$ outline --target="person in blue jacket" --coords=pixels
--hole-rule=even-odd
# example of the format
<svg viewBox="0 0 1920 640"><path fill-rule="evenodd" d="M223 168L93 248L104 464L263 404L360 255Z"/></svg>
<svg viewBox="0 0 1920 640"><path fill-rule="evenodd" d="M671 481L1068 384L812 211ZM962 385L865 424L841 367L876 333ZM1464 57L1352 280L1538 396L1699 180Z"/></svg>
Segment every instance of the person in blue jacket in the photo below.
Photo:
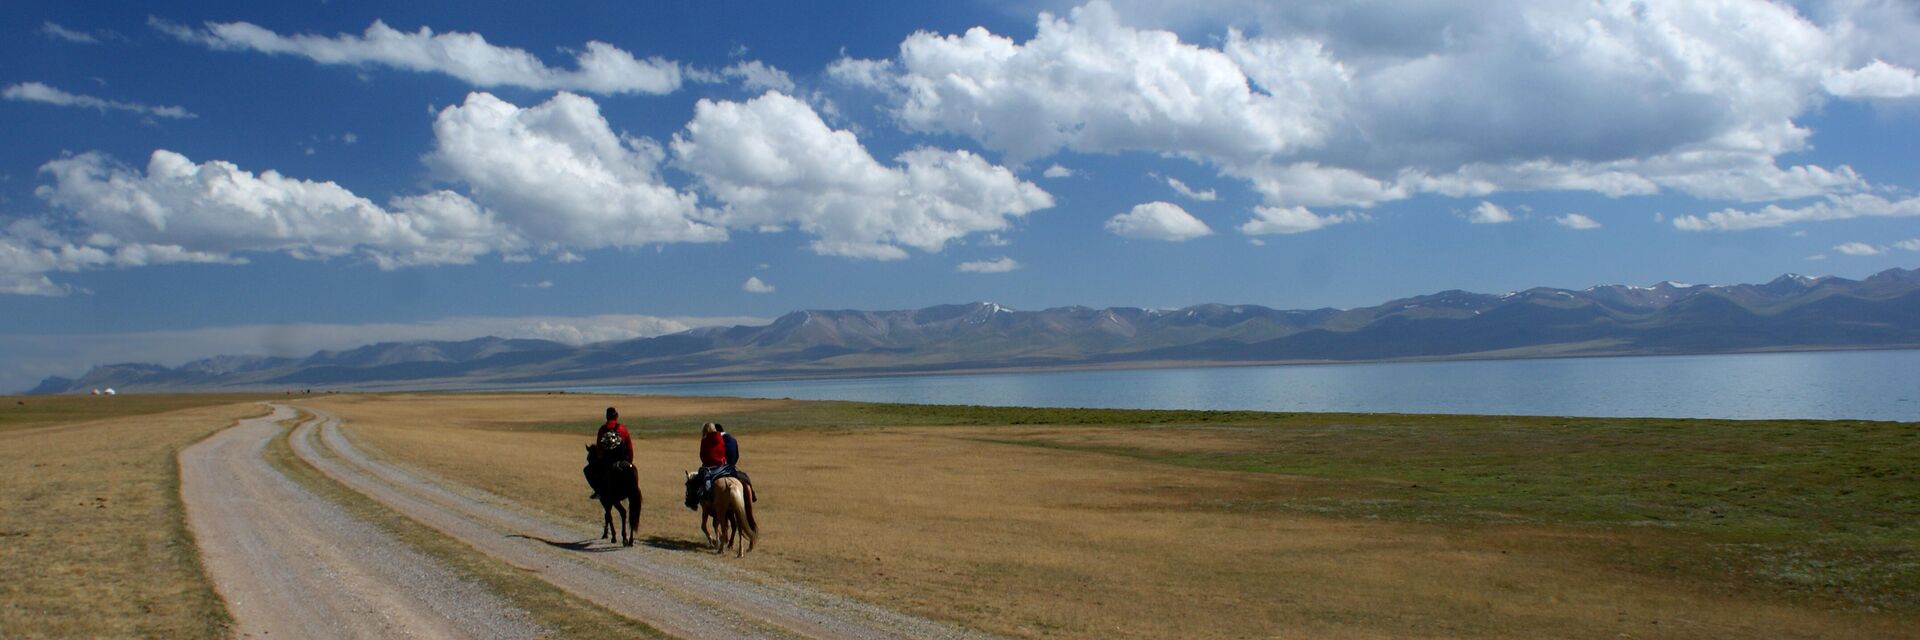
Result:
<svg viewBox="0 0 1920 640"><path fill-rule="evenodd" d="M757 502L757 494L753 491L752 483L748 476L738 468L739 454L739 446L737 440L725 430L724 426L718 423L713 424L724 442L727 465L733 468L733 475L739 479L746 486L749 499Z"/></svg>

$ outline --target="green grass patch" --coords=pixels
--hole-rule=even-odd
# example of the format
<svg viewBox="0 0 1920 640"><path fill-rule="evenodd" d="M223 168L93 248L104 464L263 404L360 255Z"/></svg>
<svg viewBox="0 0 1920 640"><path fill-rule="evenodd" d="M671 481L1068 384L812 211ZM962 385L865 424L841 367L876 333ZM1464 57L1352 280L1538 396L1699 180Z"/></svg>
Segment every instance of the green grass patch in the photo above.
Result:
<svg viewBox="0 0 1920 640"><path fill-rule="evenodd" d="M1920 611L1920 437L1920 425L1910 423L1508 419L1411 421L1397 416L1369 416L1344 424L1281 421L1235 432L1243 447L1200 453L1114 445L1083 445L1059 436L989 438L999 443L1101 453L1181 466L1340 480L1342 491L1253 504L1217 504L1221 509L1299 511L1339 516L1444 523L1529 523L1662 531L1704 547L1704 557L1678 560L1707 573L1726 571L1789 591L1830 597L1864 608ZM1659 553L1642 559L1653 565L1668 565L1677 559Z"/></svg>
<svg viewBox="0 0 1920 640"><path fill-rule="evenodd" d="M529 613L534 621L564 638L668 638L652 627L619 615L592 602L575 597L536 576L507 565L336 482L296 456L289 445L291 427L312 418L303 410L299 417L282 423L289 428L267 446L265 456L276 469L315 493L347 510L353 517L372 524L466 578L475 581ZM315 449L328 456L324 448L316 444Z"/></svg>

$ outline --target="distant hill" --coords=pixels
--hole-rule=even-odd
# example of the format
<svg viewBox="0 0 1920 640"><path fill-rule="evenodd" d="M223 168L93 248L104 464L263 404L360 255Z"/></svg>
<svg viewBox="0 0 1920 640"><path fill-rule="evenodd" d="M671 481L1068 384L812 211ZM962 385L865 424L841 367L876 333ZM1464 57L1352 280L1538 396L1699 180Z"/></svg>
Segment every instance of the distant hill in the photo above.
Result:
<svg viewBox="0 0 1920 640"><path fill-rule="evenodd" d="M813 310L792 312L765 326L708 327L665 336L579 346L546 341L487 338L458 342L383 343L300 358L219 356L171 368L148 364L98 365L78 380L49 377L31 393L64 393L111 387L126 391L307 388L378 389L542 386L712 379L862 375L1006 369L1601 355L1701 354L1756 351L1920 347L1920 270L1891 269L1862 280L1785 275L1762 285L1707 286L1665 282L1646 287L1611 285L1578 290L1540 288L1495 295L1453 290L1356 309L1277 310L1258 306L1207 304L1172 310L1070 307L1021 312L988 302L897 311Z"/></svg>

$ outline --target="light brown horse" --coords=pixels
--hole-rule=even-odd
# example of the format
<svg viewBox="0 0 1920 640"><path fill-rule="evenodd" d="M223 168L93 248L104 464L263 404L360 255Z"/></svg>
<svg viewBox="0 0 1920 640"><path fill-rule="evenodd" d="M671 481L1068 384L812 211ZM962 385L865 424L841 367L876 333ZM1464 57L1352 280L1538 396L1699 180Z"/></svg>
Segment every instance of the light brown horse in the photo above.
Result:
<svg viewBox="0 0 1920 640"><path fill-rule="evenodd" d="M725 477L714 480L712 490L700 503L702 533L714 547L716 553L723 553L729 547L736 549L736 557L743 557L744 553L753 549L757 538L757 523L752 512L752 503L747 499L744 485L736 478ZM739 544L739 539L743 534L747 540L744 549ZM696 476L697 472L688 471L686 477L690 480ZM710 519L713 523L713 531L709 532L708 523Z"/></svg>

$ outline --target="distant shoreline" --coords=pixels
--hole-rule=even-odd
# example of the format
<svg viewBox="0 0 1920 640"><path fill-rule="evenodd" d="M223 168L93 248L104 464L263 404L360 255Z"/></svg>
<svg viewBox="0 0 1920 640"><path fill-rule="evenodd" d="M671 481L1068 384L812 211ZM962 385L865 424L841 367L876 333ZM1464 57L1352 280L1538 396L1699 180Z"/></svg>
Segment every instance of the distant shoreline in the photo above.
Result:
<svg viewBox="0 0 1920 640"><path fill-rule="evenodd" d="M1920 350L1920 344L1819 347L1782 347L1731 351L1664 353L1553 353L1492 356L1476 354L1356 360L1190 361L1152 361L974 368L930 369L919 368L888 371L858 371L763 375L745 374L726 374L633 378L620 380L502 385L457 386L440 389L478 392L552 389L559 386L579 387L634 386L721 383L872 379L906 377L990 375L1021 373L1034 373L1236 368L1361 365L1414 363L1639 358L1753 355L1796 353L1891 351Z"/></svg>
<svg viewBox="0 0 1920 640"><path fill-rule="evenodd" d="M1920 344L1892 345L1792 346L1725 351L1664 353L1598 352L1500 354L1482 353L1359 360L1168 360L1074 363L1054 365L929 368L823 370L816 372L783 371L769 374L737 372L621 378L600 378L505 384L495 381L428 380L415 384L300 384L141 388L122 391L133 393L230 393L320 389L343 392L503 392L557 390L566 388L834 380L1079 372L1325 366L1458 362L1684 357L1707 356L1758 355L1782 353L1859 352L1920 350ZM33 397L22 391L6 396Z"/></svg>
<svg viewBox="0 0 1920 640"><path fill-rule="evenodd" d="M1460 415L1659 419L1920 421L1920 391L1904 373L1920 367L1920 349L1855 349L1627 357L1462 359L1358 363L1346 370L1310 366L1062 369L825 378L751 379L732 381L549 386L543 390L595 394L734 397L892 404L1135 410L1246 411L1283 413Z"/></svg>

